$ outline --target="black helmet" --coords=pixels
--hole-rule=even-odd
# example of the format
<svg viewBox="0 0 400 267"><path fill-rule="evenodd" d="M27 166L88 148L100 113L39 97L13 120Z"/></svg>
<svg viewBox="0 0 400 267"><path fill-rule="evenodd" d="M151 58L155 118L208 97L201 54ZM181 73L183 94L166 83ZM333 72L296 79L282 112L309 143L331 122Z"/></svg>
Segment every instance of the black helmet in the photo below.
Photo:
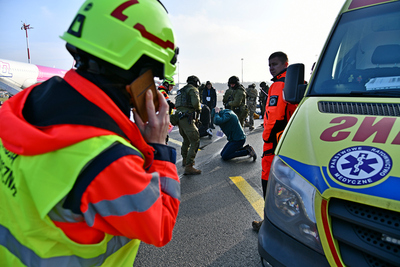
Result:
<svg viewBox="0 0 400 267"><path fill-rule="evenodd" d="M231 76L228 81L228 85L233 84L238 85L239 83L239 78L236 76Z"/></svg>
<svg viewBox="0 0 400 267"><path fill-rule="evenodd" d="M196 76L193 75L188 77L186 82L189 84L191 84L196 87L199 87L201 83L200 82L199 78Z"/></svg>
<svg viewBox="0 0 400 267"><path fill-rule="evenodd" d="M266 87L266 82L261 82L260 85L260 87Z"/></svg>

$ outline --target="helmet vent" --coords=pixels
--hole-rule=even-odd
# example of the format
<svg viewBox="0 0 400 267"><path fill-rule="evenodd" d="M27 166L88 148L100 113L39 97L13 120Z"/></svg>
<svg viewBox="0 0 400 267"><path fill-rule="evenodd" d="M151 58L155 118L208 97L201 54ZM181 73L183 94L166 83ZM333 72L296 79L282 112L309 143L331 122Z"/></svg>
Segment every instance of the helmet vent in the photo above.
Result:
<svg viewBox="0 0 400 267"><path fill-rule="evenodd" d="M82 34L83 25L85 18L85 16L81 14L78 14L73 21L70 26L67 32L72 35L77 37L80 38Z"/></svg>
<svg viewBox="0 0 400 267"><path fill-rule="evenodd" d="M93 7L93 3L90 3L87 5L86 6L84 9L84 11L88 11Z"/></svg>

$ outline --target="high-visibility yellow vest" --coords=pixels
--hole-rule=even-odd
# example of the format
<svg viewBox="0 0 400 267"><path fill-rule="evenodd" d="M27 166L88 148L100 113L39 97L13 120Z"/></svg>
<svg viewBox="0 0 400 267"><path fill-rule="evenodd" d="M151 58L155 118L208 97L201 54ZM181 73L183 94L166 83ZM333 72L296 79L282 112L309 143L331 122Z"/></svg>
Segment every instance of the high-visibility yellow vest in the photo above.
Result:
<svg viewBox="0 0 400 267"><path fill-rule="evenodd" d="M78 175L87 164L100 153L115 142L119 142L138 151L124 139L115 135L110 135L91 138L62 149L43 154L32 156L24 156L15 154L5 149L0 141L0 266L116 266L132 266L139 247L140 241L107 234L100 243L87 245L75 243L66 236L60 228L56 227L48 215L52 208L64 198L72 188Z"/></svg>

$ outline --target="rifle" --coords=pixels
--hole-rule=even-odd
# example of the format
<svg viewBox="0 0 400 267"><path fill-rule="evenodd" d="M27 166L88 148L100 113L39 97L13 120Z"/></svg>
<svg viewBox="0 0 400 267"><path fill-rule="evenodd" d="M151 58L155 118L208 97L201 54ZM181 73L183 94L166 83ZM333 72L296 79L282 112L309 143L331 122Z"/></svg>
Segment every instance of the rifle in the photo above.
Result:
<svg viewBox="0 0 400 267"><path fill-rule="evenodd" d="M268 94L261 88L260 89L267 97Z"/></svg>

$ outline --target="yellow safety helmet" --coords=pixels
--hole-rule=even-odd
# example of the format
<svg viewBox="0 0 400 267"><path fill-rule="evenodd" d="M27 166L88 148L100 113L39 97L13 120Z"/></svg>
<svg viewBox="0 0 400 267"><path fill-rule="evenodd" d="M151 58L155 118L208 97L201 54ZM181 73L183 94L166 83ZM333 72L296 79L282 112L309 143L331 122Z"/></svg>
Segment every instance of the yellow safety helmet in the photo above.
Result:
<svg viewBox="0 0 400 267"><path fill-rule="evenodd" d="M162 69L153 74L161 78L173 76L175 71L178 51L175 42L172 26L166 10L160 1L154 0L87 0L81 7L69 28L61 37L64 40L69 44L88 54L120 68L124 70L130 70L142 57L147 57L158 62Z"/></svg>

